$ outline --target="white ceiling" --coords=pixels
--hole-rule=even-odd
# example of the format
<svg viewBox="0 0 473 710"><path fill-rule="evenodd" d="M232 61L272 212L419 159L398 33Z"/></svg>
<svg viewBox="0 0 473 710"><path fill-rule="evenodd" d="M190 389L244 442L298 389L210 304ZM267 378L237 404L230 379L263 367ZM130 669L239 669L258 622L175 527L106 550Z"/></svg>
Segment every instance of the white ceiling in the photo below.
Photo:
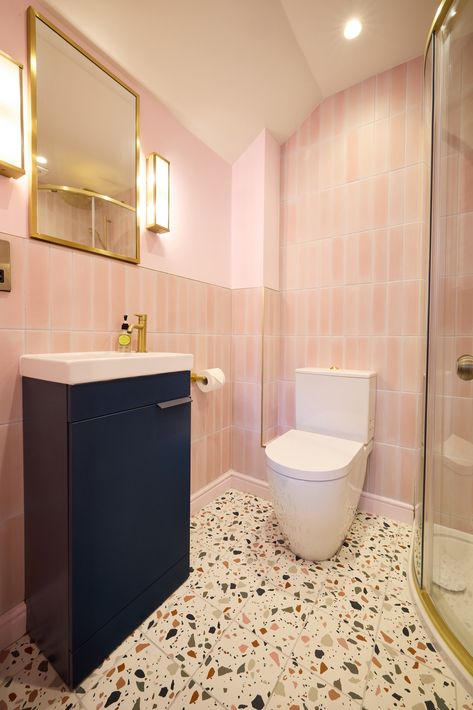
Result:
<svg viewBox="0 0 473 710"><path fill-rule="evenodd" d="M281 143L288 138L321 99L364 79L423 53L428 31L439 0L99 0L47 0L48 7L78 30L162 101L187 128L229 162L233 162L265 126ZM364 30L358 38L349 42L343 38L343 24L353 15L362 19Z"/></svg>

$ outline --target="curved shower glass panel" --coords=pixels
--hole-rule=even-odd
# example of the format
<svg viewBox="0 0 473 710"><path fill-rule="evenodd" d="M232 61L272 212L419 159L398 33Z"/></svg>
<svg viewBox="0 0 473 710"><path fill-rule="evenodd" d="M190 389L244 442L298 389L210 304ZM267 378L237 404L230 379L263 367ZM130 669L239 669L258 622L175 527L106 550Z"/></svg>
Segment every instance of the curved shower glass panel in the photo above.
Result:
<svg viewBox="0 0 473 710"><path fill-rule="evenodd" d="M440 8L426 53L424 79L426 154L424 179L427 189L425 219L430 237L429 307L424 475L417 492L413 564L422 599L433 624L466 670L473 673L473 356L473 285L473 2L466 0L446 0Z"/></svg>

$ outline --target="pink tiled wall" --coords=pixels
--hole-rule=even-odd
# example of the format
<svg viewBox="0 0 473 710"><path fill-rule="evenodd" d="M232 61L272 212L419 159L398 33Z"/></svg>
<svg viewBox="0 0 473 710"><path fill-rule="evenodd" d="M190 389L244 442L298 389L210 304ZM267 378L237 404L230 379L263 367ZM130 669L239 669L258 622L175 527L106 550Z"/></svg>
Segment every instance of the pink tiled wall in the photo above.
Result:
<svg viewBox="0 0 473 710"><path fill-rule="evenodd" d="M231 336L232 298L230 289L208 284L10 235L0 235L11 242L13 287L11 293L0 293L0 580L0 614L23 600L23 503L21 386L18 367L20 355L24 353L114 349L123 314L143 312L148 314L148 349L195 353L195 368L222 367L229 381L222 390L205 395L193 385L192 438L192 491L197 490L230 468L232 406L231 401Z"/></svg>
<svg viewBox="0 0 473 710"><path fill-rule="evenodd" d="M265 444L279 434L278 409L278 402L281 354L280 319L280 305L281 301L280 292L274 289L264 288L263 323L263 377L262 386L263 390L262 409L262 439Z"/></svg>
<svg viewBox="0 0 473 710"><path fill-rule="evenodd" d="M232 293L232 362L233 384L232 401L233 405L232 428L232 468L238 472L264 479L264 451L261 447L261 397L262 375L261 359L262 355L263 297L263 287L234 289Z"/></svg>
<svg viewBox="0 0 473 710"><path fill-rule="evenodd" d="M326 99L285 144L282 151L281 252L281 377L279 393L279 424L282 429L294 426L294 368L302 366L332 366L371 369L378 371L375 444L365 486L370 492L412 504L415 471L419 461L424 309L423 296L424 260L421 163L422 102L422 58L418 58Z"/></svg>

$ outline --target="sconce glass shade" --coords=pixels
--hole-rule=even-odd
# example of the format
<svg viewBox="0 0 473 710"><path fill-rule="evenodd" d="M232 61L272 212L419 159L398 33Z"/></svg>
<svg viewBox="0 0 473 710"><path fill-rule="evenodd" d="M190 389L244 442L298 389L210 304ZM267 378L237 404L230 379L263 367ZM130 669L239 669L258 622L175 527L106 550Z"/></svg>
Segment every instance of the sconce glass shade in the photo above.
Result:
<svg viewBox="0 0 473 710"><path fill-rule="evenodd" d="M170 192L170 162L157 153L151 153L147 158L147 199L146 212L147 216L146 225L148 230L159 233L169 232Z"/></svg>
<svg viewBox="0 0 473 710"><path fill-rule="evenodd" d="M23 122L22 79L23 66L4 53L0 50L0 174L8 177L17 178L24 175Z"/></svg>

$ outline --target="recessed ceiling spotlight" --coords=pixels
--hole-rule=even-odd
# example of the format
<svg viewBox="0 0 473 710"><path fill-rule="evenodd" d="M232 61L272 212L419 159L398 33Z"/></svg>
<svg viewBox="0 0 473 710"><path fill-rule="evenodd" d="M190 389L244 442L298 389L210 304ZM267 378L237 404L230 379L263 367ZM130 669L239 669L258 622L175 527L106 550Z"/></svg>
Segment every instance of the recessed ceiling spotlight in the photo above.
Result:
<svg viewBox="0 0 473 710"><path fill-rule="evenodd" d="M48 163L48 161L46 157L39 155L36 158L36 162L41 165L44 165Z"/></svg>
<svg viewBox="0 0 473 710"><path fill-rule="evenodd" d="M362 23L356 18L352 18L345 24L344 31L344 37L347 39L353 39L357 37L360 33L362 29Z"/></svg>

